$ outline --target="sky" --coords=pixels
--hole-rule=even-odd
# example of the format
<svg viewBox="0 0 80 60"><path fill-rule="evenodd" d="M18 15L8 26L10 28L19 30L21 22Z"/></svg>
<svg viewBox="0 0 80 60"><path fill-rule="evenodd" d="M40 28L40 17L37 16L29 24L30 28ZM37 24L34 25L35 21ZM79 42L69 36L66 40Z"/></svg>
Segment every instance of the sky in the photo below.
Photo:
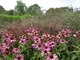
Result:
<svg viewBox="0 0 80 60"><path fill-rule="evenodd" d="M50 8L62 7L67 6L71 7L72 6L75 8L79 8L80 6L80 0L22 0L22 3L23 1L26 5L28 7L34 4L38 4L40 6L42 10L46 10ZM15 2L18 0L0 0L0 5L1 5L7 10L14 9L14 7L15 7L17 3Z"/></svg>

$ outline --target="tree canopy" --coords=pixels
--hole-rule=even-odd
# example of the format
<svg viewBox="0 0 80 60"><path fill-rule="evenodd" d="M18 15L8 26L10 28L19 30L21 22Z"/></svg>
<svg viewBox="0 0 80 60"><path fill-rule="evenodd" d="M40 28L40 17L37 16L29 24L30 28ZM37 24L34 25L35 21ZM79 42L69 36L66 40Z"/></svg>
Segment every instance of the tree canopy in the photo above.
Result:
<svg viewBox="0 0 80 60"><path fill-rule="evenodd" d="M15 10L16 14L20 15L25 14L25 9L27 8L25 4L26 3L24 3L20 0L18 2L17 0L17 5L15 6Z"/></svg>
<svg viewBox="0 0 80 60"><path fill-rule="evenodd" d="M0 14L5 13L5 9L0 5Z"/></svg>
<svg viewBox="0 0 80 60"><path fill-rule="evenodd" d="M42 13L40 5L39 7L38 4L33 4L35 5L31 5L27 10L27 13L33 15L38 16L36 15L41 15Z"/></svg>

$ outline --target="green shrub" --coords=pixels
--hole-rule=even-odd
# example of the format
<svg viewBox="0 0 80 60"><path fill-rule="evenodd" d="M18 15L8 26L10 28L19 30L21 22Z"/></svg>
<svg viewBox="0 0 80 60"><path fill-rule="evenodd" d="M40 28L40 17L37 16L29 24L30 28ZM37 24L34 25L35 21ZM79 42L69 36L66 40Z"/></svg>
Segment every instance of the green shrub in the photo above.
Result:
<svg viewBox="0 0 80 60"><path fill-rule="evenodd" d="M0 21L3 22L12 22L16 20L21 20L26 19L31 17L31 15L27 14L21 16L17 15L16 16L8 15L1 14L0 17Z"/></svg>

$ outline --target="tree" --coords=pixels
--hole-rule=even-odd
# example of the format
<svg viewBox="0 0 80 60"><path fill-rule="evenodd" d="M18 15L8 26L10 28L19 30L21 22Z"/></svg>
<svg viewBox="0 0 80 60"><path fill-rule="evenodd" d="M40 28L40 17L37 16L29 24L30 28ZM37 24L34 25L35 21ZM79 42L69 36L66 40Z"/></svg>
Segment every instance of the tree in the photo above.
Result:
<svg viewBox="0 0 80 60"><path fill-rule="evenodd" d="M26 5L24 4L26 3L24 3L20 0L18 2L17 0L17 5L15 7L15 13L19 15L25 14L25 9L27 9Z"/></svg>
<svg viewBox="0 0 80 60"><path fill-rule="evenodd" d="M60 7L62 8L58 8L65 12L71 12L72 11L73 13L73 7L69 8L71 7Z"/></svg>
<svg viewBox="0 0 80 60"><path fill-rule="evenodd" d="M47 13L45 14L52 16L50 15L54 15L64 12L73 12L73 8L71 7L72 8L66 7L59 7L61 8L57 8L53 9L55 8L51 8L45 12Z"/></svg>
<svg viewBox="0 0 80 60"><path fill-rule="evenodd" d="M14 15L14 10L12 9L6 12L10 15Z"/></svg>
<svg viewBox="0 0 80 60"><path fill-rule="evenodd" d="M5 9L0 5L0 14L5 13Z"/></svg>
<svg viewBox="0 0 80 60"><path fill-rule="evenodd" d="M48 14L53 14L54 12L54 8L50 8L50 9L46 11L46 14L50 15Z"/></svg>
<svg viewBox="0 0 80 60"><path fill-rule="evenodd" d="M39 4L33 4L35 5L31 5L27 10L27 13L33 15L33 16L37 16L42 15L41 7L39 6L37 5Z"/></svg>

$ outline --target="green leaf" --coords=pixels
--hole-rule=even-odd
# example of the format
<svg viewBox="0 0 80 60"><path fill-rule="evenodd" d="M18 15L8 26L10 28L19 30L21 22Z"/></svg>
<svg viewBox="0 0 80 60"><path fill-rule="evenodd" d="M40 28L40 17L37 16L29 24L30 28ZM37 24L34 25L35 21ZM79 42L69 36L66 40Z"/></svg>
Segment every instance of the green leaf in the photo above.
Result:
<svg viewBox="0 0 80 60"><path fill-rule="evenodd" d="M70 60L70 56L69 56L65 58L67 59L65 60Z"/></svg>
<svg viewBox="0 0 80 60"><path fill-rule="evenodd" d="M72 56L71 60L74 60L78 57L74 54L72 55L70 56Z"/></svg>

